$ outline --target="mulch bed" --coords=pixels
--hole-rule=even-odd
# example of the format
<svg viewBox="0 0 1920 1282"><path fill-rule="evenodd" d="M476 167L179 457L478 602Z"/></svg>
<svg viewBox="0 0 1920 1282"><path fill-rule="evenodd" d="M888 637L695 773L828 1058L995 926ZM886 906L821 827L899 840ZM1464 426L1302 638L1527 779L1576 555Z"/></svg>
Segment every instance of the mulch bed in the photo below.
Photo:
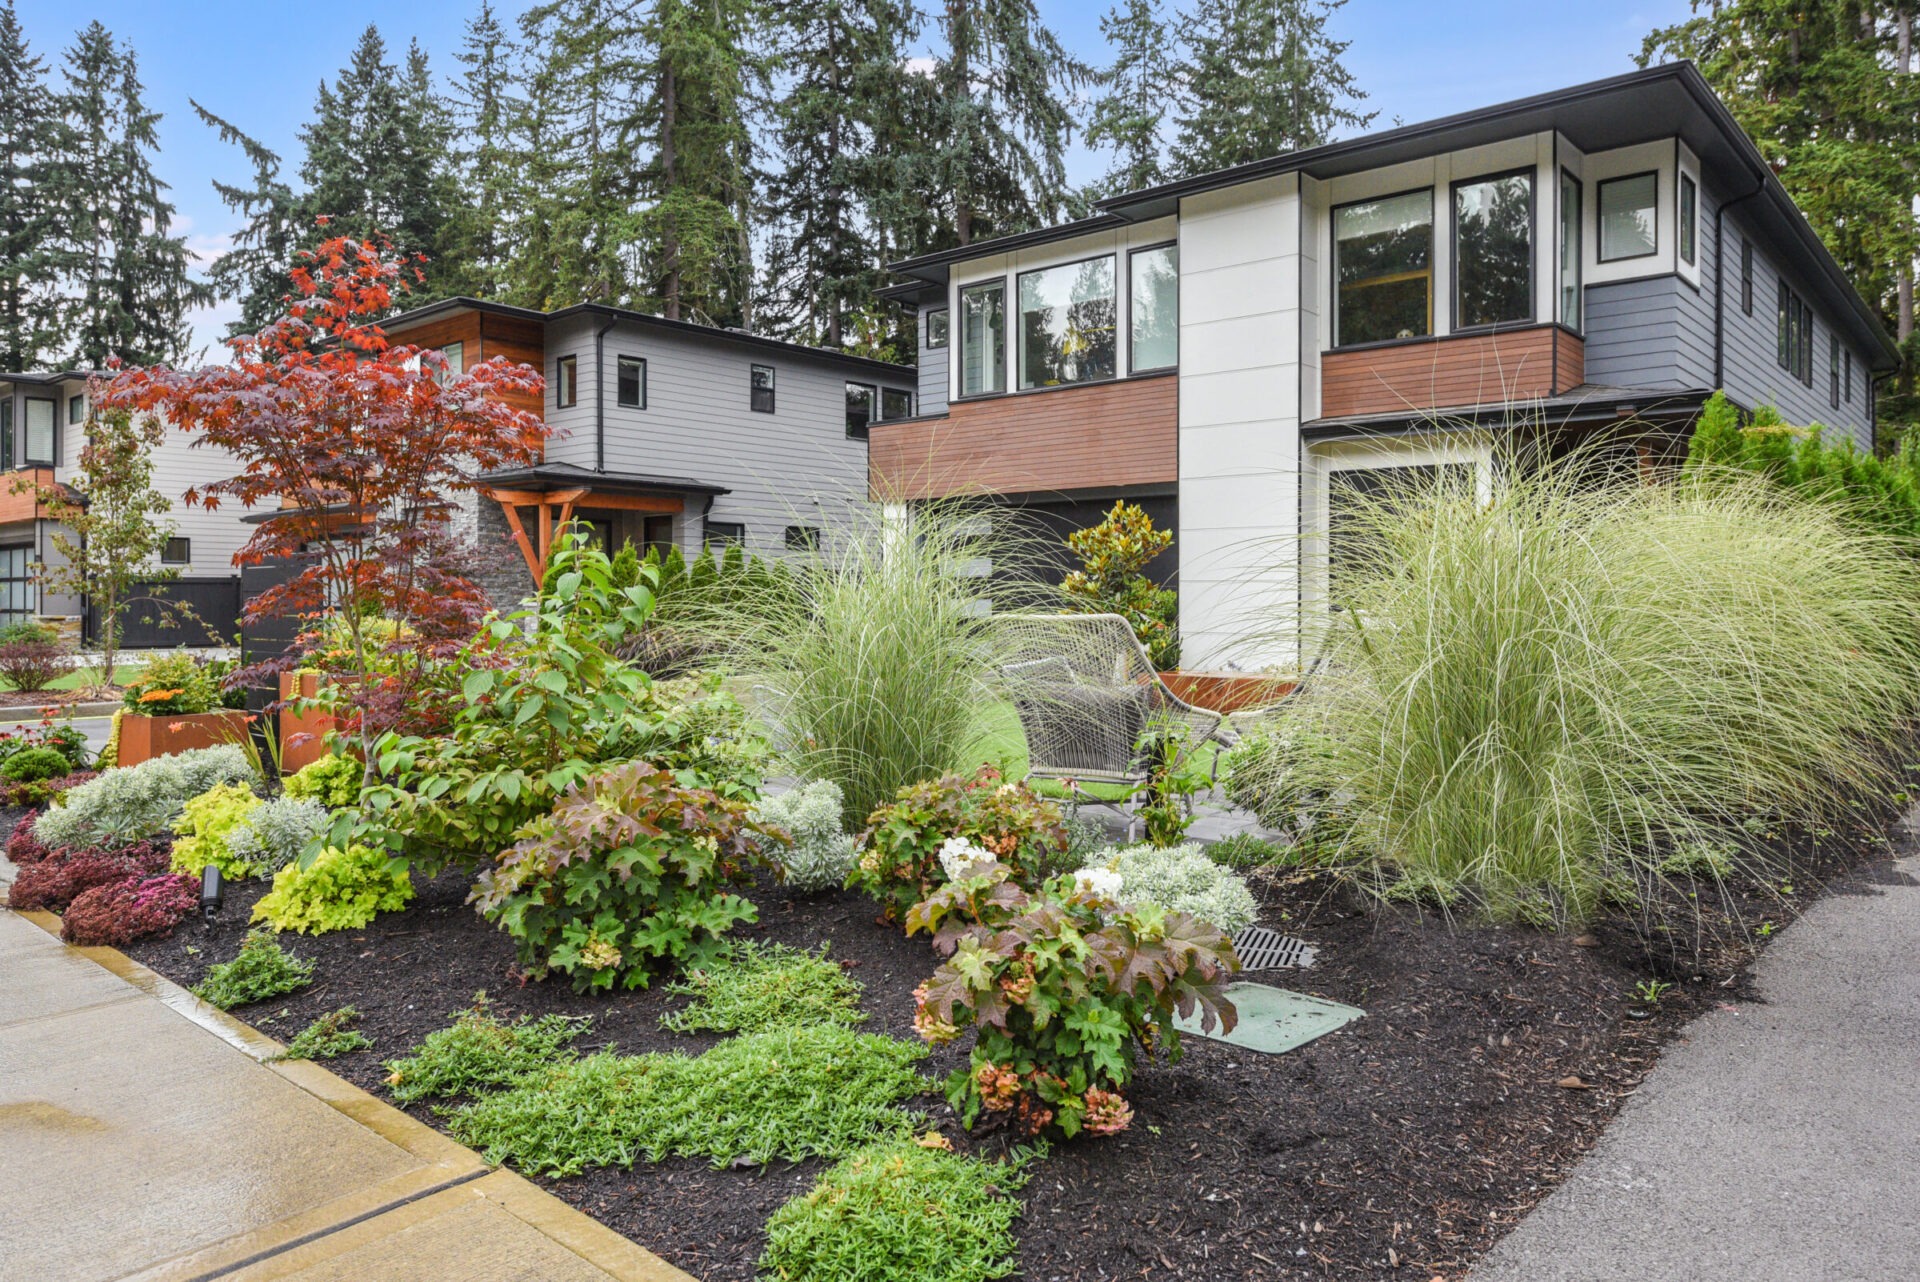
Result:
<svg viewBox="0 0 1920 1282"><path fill-rule="evenodd" d="M117 700L121 694L117 687L108 693L98 694L92 690L54 689L31 692L0 690L0 709L16 710L64 707L68 705Z"/></svg>
<svg viewBox="0 0 1920 1282"><path fill-rule="evenodd" d="M1256 874L1266 922L1312 942L1320 959L1310 970L1265 972L1250 977L1364 1007L1366 1018L1292 1053L1275 1058L1193 1038L1181 1064L1146 1067L1130 1093L1137 1121L1124 1135L1057 1144L1029 1183L1020 1230L1024 1279L1456 1278L1568 1172L1692 1014L1742 997L1742 972L1769 923L1783 924L1827 885L1887 853L1892 808L1855 823L1771 837L1782 870L1767 882L1699 890L1711 936L1657 934L1625 915L1602 921L1583 937L1474 926L1370 905L1325 876ZM465 907L466 884L449 875L422 886L416 905L359 931L284 942L320 966L312 988L238 1013L284 1041L322 1012L351 1003L376 1047L327 1066L381 1096L384 1059L400 1055L484 988L503 1014L558 1012L596 1017L582 1048L699 1050L715 1039L663 1033L657 1020L674 1002L657 991L585 999L559 984L522 982L509 940ZM768 1215L813 1183L823 1163L716 1172L697 1162L671 1161L546 1183L556 1194L707 1282L752 1278ZM911 1038L912 989L935 967L929 944L876 923L872 902L851 894L796 901L763 884L760 924L740 933L809 948L824 942L865 988L870 1030ZM126 949L136 959L188 986L236 951L259 886L234 887L222 918ZM965 1137L937 1093L921 1103L964 1148L1003 1149L1007 1135ZM1653 975L1676 983L1647 1019L1633 988ZM924 1067L937 1079L964 1055L964 1045L946 1048Z"/></svg>

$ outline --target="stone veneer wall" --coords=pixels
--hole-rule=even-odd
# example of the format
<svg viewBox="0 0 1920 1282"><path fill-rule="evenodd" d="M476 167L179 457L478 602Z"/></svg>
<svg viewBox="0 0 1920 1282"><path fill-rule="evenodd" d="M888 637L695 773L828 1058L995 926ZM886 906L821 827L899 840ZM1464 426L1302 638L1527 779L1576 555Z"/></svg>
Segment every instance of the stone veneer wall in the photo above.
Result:
<svg viewBox="0 0 1920 1282"><path fill-rule="evenodd" d="M534 590L535 584L498 502L482 499L477 510L474 564L474 578L485 591L491 603L504 613L512 611Z"/></svg>

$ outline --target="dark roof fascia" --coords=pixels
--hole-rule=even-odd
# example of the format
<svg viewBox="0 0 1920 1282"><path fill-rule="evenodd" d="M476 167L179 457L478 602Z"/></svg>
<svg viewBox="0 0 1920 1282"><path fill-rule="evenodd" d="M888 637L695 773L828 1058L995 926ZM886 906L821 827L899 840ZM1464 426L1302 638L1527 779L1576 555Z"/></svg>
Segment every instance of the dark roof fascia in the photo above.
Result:
<svg viewBox="0 0 1920 1282"><path fill-rule="evenodd" d="M643 312L596 303L575 304L549 313L468 297L456 297L437 301L384 320L381 324L389 333L450 311L468 310L541 324L579 315L594 315L704 339L729 341L787 354L811 357L868 371L885 373L910 382L917 376L915 367L684 321L677 321Z"/></svg>
<svg viewBox="0 0 1920 1282"><path fill-rule="evenodd" d="M732 492L729 488L691 479L633 474L598 472L570 463L544 463L528 467L507 469L485 474L479 479L491 486L546 490L582 485L609 492L640 491L659 493L691 493L718 497Z"/></svg>
<svg viewBox="0 0 1920 1282"><path fill-rule="evenodd" d="M8 382L34 386L50 386L75 381L83 381L92 377L95 371L75 370L34 373L21 372L0 374L0 382Z"/></svg>
<svg viewBox="0 0 1920 1282"><path fill-rule="evenodd" d="M1484 430L1503 426L1505 420L1518 419L1516 426L1544 426L1550 428L1696 413L1714 393L1705 389L1678 390L1598 389L1586 394L1535 401L1446 409L1400 411L1314 420L1301 426L1301 440L1315 444L1350 439L1389 438L1409 435ZM1621 408L1631 407L1630 413L1622 415Z"/></svg>

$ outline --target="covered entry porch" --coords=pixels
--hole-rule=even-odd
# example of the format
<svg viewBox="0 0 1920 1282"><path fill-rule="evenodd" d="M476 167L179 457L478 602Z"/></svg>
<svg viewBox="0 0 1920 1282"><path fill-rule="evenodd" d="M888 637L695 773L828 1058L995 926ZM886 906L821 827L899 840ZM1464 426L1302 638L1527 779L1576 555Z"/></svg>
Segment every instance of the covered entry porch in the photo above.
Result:
<svg viewBox="0 0 1920 1282"><path fill-rule="evenodd" d="M588 525L595 542L610 555L629 541L641 552L696 543L701 522L715 499L730 492L727 488L687 478L598 472L562 462L490 473L478 491L483 503L482 522L487 525L485 507L496 511L523 560L532 585L542 581L554 539L571 521Z"/></svg>

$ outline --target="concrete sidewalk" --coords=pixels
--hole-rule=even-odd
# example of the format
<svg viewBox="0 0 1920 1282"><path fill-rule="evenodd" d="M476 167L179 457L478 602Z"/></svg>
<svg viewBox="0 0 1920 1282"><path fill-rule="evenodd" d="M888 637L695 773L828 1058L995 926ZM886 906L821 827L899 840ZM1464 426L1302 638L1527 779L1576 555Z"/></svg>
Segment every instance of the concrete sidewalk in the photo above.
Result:
<svg viewBox="0 0 1920 1282"><path fill-rule="evenodd" d="M1868 873L1858 886L1821 900L1765 951L1755 969L1764 1004L1723 1007L1695 1021L1565 1183L1519 1225L1472 1274L1473 1282L1690 1282L1723 1278L1743 1282L1880 1282L1920 1277L1920 860L1911 814L1898 841L1902 858Z"/></svg>
<svg viewBox="0 0 1920 1282"><path fill-rule="evenodd" d="M57 941L53 917L0 910L0 1182L7 1192L0 1218L0 1279L161 1279L458 1279L536 1282L692 1282L684 1274L512 1173L488 1170L477 1155L312 1063L265 1063L281 1047L112 950L70 948Z"/></svg>

